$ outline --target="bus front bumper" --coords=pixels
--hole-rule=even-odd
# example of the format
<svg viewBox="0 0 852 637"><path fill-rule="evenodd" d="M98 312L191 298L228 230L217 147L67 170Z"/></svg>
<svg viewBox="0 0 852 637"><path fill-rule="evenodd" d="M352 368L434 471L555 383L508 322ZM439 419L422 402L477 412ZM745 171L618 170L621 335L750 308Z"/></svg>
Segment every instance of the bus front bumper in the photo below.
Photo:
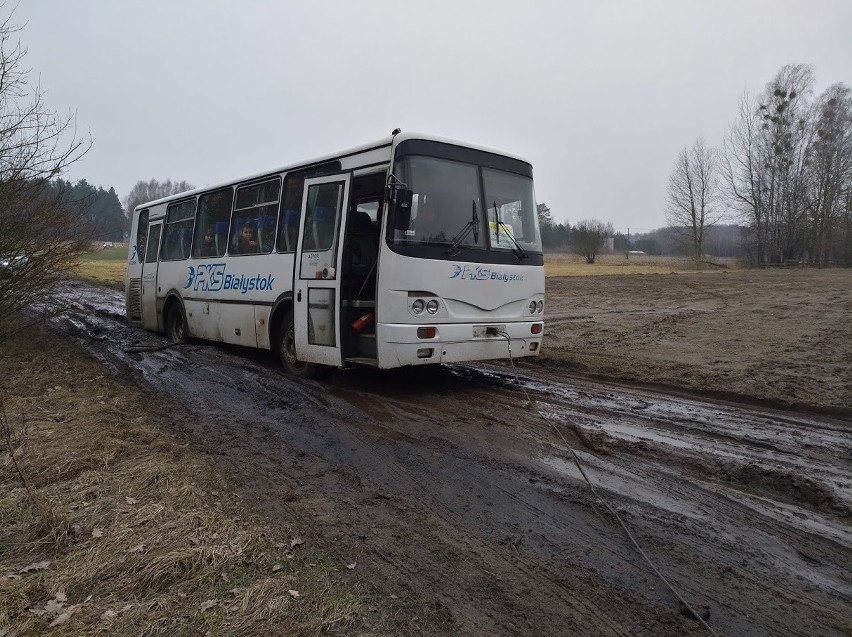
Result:
<svg viewBox="0 0 852 637"><path fill-rule="evenodd" d="M376 329L382 341L378 346L378 363L380 368L390 368L402 366L516 358L538 356L541 348L543 324L540 320L531 322L464 324L436 324L428 326L405 324L379 324ZM435 336L423 337L417 330L435 327Z"/></svg>

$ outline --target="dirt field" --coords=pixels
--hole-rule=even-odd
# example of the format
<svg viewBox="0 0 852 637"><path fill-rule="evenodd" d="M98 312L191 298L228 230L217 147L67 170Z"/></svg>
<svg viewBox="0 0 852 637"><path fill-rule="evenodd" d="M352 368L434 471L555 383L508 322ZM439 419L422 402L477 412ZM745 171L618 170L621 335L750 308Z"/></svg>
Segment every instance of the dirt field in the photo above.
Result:
<svg viewBox="0 0 852 637"><path fill-rule="evenodd" d="M852 410L852 270L793 269L764 271L738 270L692 274L548 278L544 358L561 362L575 370L615 378L700 391L747 401L764 400L787 406L837 408L848 415Z"/></svg>
<svg viewBox="0 0 852 637"><path fill-rule="evenodd" d="M139 343L163 345L163 338L125 326L121 292L80 283L60 301L70 311L51 326L92 360L81 360L73 348L41 339L34 354L23 348L3 352L2 364L21 372L2 381L8 404L34 412L28 452L50 502L84 532L58 545L33 542L35 524L8 458L0 468L0 591L0 636L64 630L71 634L170 634L523 635L797 635L850 635L852 536L852 357L852 271L792 271L548 278L545 357L518 365L458 366L384 374L367 370L333 374L322 383L294 381L279 373L272 357L262 352L203 344L146 352L128 351ZM710 630L696 622L630 543L622 522L681 596L706 619ZM33 614L61 593L77 608L59 630L48 626L61 614ZM110 426L127 409L144 428ZM107 428L122 451L91 443ZM592 493L573 461L575 452L595 489ZM142 458L145 441L157 477ZM66 439L74 461L61 460ZM105 537L115 551L96 549ZM129 570L140 577L119 580Z"/></svg>

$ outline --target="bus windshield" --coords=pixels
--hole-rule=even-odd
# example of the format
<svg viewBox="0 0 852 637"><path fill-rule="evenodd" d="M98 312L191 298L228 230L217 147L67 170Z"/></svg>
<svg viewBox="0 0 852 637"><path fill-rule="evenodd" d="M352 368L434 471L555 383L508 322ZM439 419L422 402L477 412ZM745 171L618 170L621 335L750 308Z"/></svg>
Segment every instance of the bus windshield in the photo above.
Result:
<svg viewBox="0 0 852 637"><path fill-rule="evenodd" d="M445 248L449 256L454 256L456 250L462 249L541 252L541 247L534 201L532 180L525 176L457 161L433 157L410 155L399 160L394 166L394 177L411 192L410 205L397 207L394 212L389 240L391 246L429 246ZM434 257L434 251L430 250L429 255Z"/></svg>

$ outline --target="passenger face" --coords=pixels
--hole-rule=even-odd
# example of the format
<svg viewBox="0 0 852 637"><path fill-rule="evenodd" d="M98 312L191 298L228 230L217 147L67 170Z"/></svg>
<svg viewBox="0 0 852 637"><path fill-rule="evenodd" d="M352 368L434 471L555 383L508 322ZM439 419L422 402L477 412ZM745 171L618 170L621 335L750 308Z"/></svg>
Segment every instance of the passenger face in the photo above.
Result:
<svg viewBox="0 0 852 637"><path fill-rule="evenodd" d="M254 240L254 229L249 226L243 226L241 232L243 240L249 241Z"/></svg>

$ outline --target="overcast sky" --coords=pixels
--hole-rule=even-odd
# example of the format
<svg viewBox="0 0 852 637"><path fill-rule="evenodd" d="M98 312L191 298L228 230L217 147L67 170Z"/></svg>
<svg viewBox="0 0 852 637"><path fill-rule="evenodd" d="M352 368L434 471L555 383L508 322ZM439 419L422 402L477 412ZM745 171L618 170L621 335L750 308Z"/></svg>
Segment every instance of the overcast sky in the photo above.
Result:
<svg viewBox="0 0 852 637"><path fill-rule="evenodd" d="M526 157L534 166L537 200L549 205L556 221L611 220L619 231L643 232L665 225L665 188L676 154L699 136L718 145L736 111L737 98L746 90L757 94L785 63L812 63L819 92L834 82L852 83L852 4L849 0L627 1L455 1L358 0L293 2L170 0L20 0L13 21L27 25L20 38L29 51L26 62L47 92L47 104L56 111L76 110L79 131L91 131L96 144L67 177L116 190L122 201L138 179L183 179L200 186L384 138L396 127L481 143Z"/></svg>

